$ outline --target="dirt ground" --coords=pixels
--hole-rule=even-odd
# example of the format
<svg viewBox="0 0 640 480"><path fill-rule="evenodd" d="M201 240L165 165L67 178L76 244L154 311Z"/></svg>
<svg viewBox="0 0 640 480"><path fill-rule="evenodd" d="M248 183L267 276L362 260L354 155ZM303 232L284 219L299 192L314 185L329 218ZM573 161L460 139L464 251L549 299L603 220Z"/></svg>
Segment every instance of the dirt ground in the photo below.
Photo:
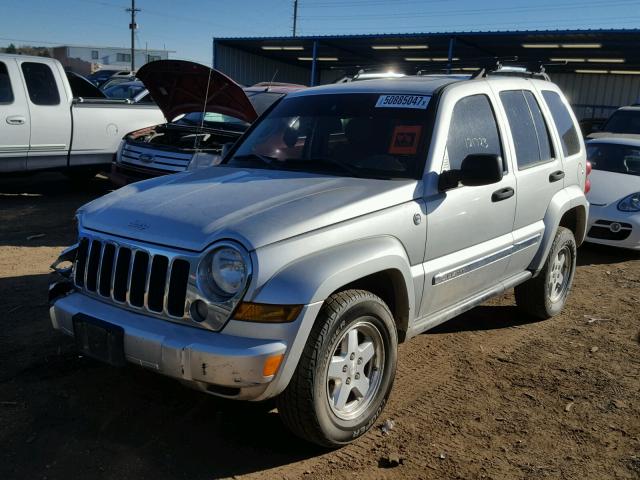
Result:
<svg viewBox="0 0 640 480"><path fill-rule="evenodd" d="M3 177L0 184L0 479L101 479L328 478L483 478L492 479L547 478L576 479L640 478L640 254L590 246L579 249L577 278L567 306L561 316L545 322L531 322L515 309L512 293L492 301L400 346L399 370L391 399L377 426L357 443L330 453L302 443L285 430L271 406L226 402L185 388L176 382L135 367L116 369L76 355L71 339L51 330L47 302L48 267L61 249L74 241L71 219L77 206L110 190L105 179L95 179L78 190L57 173L29 177ZM389 418L395 424L388 434L382 433L381 424Z"/></svg>

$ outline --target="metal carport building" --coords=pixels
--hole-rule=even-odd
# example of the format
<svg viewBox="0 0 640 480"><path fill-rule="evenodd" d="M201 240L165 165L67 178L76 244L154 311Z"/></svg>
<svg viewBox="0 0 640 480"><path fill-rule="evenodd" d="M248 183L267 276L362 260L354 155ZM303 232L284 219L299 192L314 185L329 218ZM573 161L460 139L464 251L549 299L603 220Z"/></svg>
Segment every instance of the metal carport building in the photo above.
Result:
<svg viewBox="0 0 640 480"><path fill-rule="evenodd" d="M409 74L419 71L470 71L497 58L518 57L517 63L532 64L539 61L548 64L545 68L555 82L563 88L580 118L608 116L614 108L640 101L640 29L619 29L615 30L563 30L426 33L288 37L213 38L213 65L239 82L248 85L264 81L292 82L310 85L330 83L363 69L392 70Z"/></svg>

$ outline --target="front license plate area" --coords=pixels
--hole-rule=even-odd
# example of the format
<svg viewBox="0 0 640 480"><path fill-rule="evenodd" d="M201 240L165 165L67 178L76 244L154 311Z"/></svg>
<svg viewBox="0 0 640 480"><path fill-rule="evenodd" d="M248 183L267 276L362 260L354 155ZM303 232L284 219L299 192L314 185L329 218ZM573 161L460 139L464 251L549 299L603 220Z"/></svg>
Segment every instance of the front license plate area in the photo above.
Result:
<svg viewBox="0 0 640 480"><path fill-rule="evenodd" d="M79 351L86 356L96 359L115 366L124 366L126 362L124 351L124 329L121 327L84 314L79 313L73 316L74 334L76 345Z"/></svg>

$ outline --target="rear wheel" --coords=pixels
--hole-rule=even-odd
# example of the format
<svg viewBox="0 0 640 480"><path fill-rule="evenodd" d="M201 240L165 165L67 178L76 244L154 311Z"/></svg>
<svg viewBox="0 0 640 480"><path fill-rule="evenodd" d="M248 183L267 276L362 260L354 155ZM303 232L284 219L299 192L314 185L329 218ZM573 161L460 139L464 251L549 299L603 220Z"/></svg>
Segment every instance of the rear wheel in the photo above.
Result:
<svg viewBox="0 0 640 480"><path fill-rule="evenodd" d="M336 447L349 443L369 430L378 417L387 401L394 380L397 357L397 335L393 318L386 304L376 296L368 292L359 290L348 290L331 296L325 304L311 332L295 373L286 390L277 399L278 409L285 425L301 438L326 447Z"/></svg>
<svg viewBox="0 0 640 480"><path fill-rule="evenodd" d="M565 303L572 285L575 272L577 247L573 233L567 228L559 227L543 268L537 277L531 279L515 288L515 296L517 305L526 312L540 319L546 319L559 314Z"/></svg>

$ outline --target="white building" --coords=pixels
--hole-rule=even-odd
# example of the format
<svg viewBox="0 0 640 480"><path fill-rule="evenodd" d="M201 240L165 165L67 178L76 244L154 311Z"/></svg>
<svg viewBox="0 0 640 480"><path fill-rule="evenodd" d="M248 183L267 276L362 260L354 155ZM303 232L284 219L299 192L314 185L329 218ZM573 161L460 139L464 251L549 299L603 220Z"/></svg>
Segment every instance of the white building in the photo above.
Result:
<svg viewBox="0 0 640 480"><path fill-rule="evenodd" d="M121 67L124 69L130 68L131 64L131 49L126 47L81 46L64 45L52 48L53 57L60 61L64 66L70 68L79 73L88 74L103 67L109 66ZM135 49L135 65L136 69L149 62L164 59L168 59L171 51L165 50L157 50Z"/></svg>

